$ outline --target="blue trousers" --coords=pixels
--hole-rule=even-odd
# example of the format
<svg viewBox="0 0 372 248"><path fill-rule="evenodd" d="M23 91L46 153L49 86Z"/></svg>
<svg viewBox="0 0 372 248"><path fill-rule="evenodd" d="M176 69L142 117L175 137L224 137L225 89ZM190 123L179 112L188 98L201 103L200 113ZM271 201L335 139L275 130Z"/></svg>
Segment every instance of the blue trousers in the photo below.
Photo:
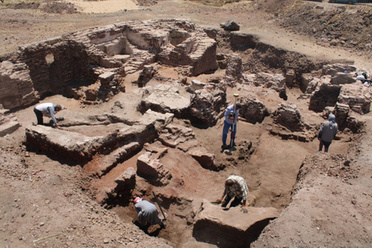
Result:
<svg viewBox="0 0 372 248"><path fill-rule="evenodd" d="M234 124L232 124L226 123L228 122L224 121L223 133L222 138L223 144L226 144L227 135L229 131L229 129L233 127L233 125L234 125L234 130L235 130L234 134L232 138L233 139L235 140L235 136L237 131L237 127L236 123Z"/></svg>

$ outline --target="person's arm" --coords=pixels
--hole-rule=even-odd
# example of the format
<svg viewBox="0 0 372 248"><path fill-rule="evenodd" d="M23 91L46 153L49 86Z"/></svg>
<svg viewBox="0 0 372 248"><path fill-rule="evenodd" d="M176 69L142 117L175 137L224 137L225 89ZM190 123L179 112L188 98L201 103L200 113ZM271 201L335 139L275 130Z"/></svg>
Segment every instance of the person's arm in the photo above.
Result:
<svg viewBox="0 0 372 248"><path fill-rule="evenodd" d="M333 138L337 135L338 131L338 126L339 125L335 124L335 129Z"/></svg>
<svg viewBox="0 0 372 248"><path fill-rule="evenodd" d="M217 203L221 203L224 197L225 197L225 193L222 194L224 195L220 196L222 197L216 200Z"/></svg>
<svg viewBox="0 0 372 248"><path fill-rule="evenodd" d="M238 122L239 110L236 110L235 117L235 123L237 123Z"/></svg>
<svg viewBox="0 0 372 248"><path fill-rule="evenodd" d="M322 122L318 135L318 139L320 140L322 135L323 129L323 124Z"/></svg>
<svg viewBox="0 0 372 248"><path fill-rule="evenodd" d="M224 114L225 118L228 118L230 113L229 107L228 109L227 107Z"/></svg>
<svg viewBox="0 0 372 248"><path fill-rule="evenodd" d="M222 198L217 199L216 203L217 201L217 203L221 203L226 194L226 189L225 189L221 197Z"/></svg>
<svg viewBox="0 0 372 248"><path fill-rule="evenodd" d="M53 121L55 125L55 127L58 127L57 121L55 116L54 109L53 107L48 107L48 111L50 114Z"/></svg>
<svg viewBox="0 0 372 248"><path fill-rule="evenodd" d="M240 183L242 194L242 203L241 201L242 206L242 210L245 214L246 213L248 212L247 207L247 201L248 191L248 187L245 181L241 181Z"/></svg>
<svg viewBox="0 0 372 248"><path fill-rule="evenodd" d="M242 204L241 209L243 212L244 213L248 213L247 205L246 204L246 200L242 200Z"/></svg>

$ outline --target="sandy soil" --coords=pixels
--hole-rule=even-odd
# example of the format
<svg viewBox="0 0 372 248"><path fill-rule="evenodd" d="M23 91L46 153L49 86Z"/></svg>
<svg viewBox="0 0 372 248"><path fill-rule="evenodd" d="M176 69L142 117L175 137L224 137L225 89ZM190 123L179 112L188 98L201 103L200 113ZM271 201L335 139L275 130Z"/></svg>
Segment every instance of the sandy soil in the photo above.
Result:
<svg viewBox="0 0 372 248"><path fill-rule="evenodd" d="M11 135L0 139L1 184L0 233L0 247L105 247L165 247L167 243L177 247L207 247L211 245L196 243L192 240L190 228L184 230L162 231L157 235L161 238L151 238L130 222L135 215L133 208L115 208L113 212L104 209L91 199L88 193L92 184L91 180L80 167L72 167L56 162L41 154L28 152L22 143L24 139L24 129L34 121L33 106L15 113L22 127ZM232 4L221 7L205 6L190 2L162 2L150 7L142 7L130 1L101 1L97 2L79 2L77 9L86 13L56 15L43 13L38 10L2 8L0 20L0 54L6 56L19 46L53 37L76 30L130 20L140 20L166 18L179 18L190 19L198 25L217 28L228 19L232 19L241 25L241 31L258 35L263 42L283 49L300 52L315 59L325 59L340 61L353 61L359 68L372 72L372 62L369 54L361 55L350 49L326 45L319 46L313 37L304 36L278 27L274 18L268 13L257 10L256 1ZM229 163L237 163L216 174L211 172L210 180L216 187L200 196L212 201L220 195L223 186L220 182L231 173L243 175L247 180L249 189L256 199L255 206L272 206L282 209L290 204L292 188L296 181L297 173L305 157L314 153L317 147L317 142L301 143L293 141L286 141L268 134L265 130L271 123L265 123L254 125L241 120L236 143L249 140L253 142L258 150L248 162L241 163L233 158ZM322 219L315 228L304 228L305 222L295 219L298 225L290 225L297 234L268 230L269 236L264 236L255 247L272 246L297 246L289 241L293 236L303 240L302 231L306 230L307 242L298 245L312 246L319 229L327 227L328 239L316 240L315 247L331 244L336 246L359 247L370 244L372 235L370 213L371 207L366 201L371 200L371 190L370 150L367 142L363 142L358 154L352 154L354 161L362 168L353 183L360 186L354 188L337 182L337 192L347 191L347 194L338 194L337 202L350 201L350 195L359 195L362 187L361 204L352 204L358 207L358 222L334 218L336 223L328 224L332 216ZM220 136L222 125L222 120L216 126L202 130L193 128L198 140L221 160L228 160L228 155L220 152ZM111 101L99 106L83 106L77 101L58 96L48 98L43 101L58 102L73 111L96 112L108 111L114 101L123 96L119 95ZM335 234L340 225L347 225L349 230L359 230L357 226L364 226L364 243L346 243L350 237ZM349 146L348 137L344 137L332 143L331 152L348 156ZM301 110L305 110L307 103L297 99L298 93L295 89L289 92L289 101L296 102ZM322 202L322 209L332 209L335 201L327 201L327 191L320 191ZM185 225L185 219L175 217L169 222L170 226ZM310 122L320 122L321 118L310 113L304 113ZM233 101L232 93L238 89L229 89L229 102ZM367 128L366 141L372 135L371 130ZM338 208L339 213L350 210L343 208ZM180 209L167 209L172 214ZM132 161L122 164L123 170ZM300 207L312 209L312 204ZM277 221L285 223L289 217ZM295 214L304 210L300 208ZM368 113L366 120L370 122ZM330 186L336 182L330 181Z"/></svg>
<svg viewBox="0 0 372 248"><path fill-rule="evenodd" d="M77 1L72 0L74 1L69 1L69 3L72 3L80 13L109 13L121 11L133 10L137 10L141 8L135 1L127 0L118 0L96 1L89 1L75 0Z"/></svg>

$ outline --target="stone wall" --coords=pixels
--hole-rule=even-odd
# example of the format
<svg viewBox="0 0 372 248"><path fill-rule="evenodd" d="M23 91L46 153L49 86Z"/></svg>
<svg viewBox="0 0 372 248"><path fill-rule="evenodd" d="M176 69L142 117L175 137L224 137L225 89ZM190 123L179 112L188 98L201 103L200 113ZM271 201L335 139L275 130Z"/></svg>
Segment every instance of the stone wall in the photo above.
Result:
<svg viewBox="0 0 372 248"><path fill-rule="evenodd" d="M121 78L128 74L141 70L147 65L161 60L169 65L180 66L179 56L174 56L176 51L180 51L184 59L181 64L187 67L188 74L196 75L208 72L217 68L216 55L217 46L215 41L207 36L205 32L188 21L169 19L171 20L146 21L142 22L134 21L110 25L71 33L67 35L21 47L18 52L0 64L0 103L6 108L12 109L27 106L50 94L63 94L69 97L77 97L87 100L85 94L72 94L82 87L97 83L96 89L100 89L100 75L109 72L113 75L111 79L119 83ZM110 86L110 81L105 83Z"/></svg>
<svg viewBox="0 0 372 248"><path fill-rule="evenodd" d="M0 63L0 102L6 109L10 109L15 108L21 106L25 106L35 102L38 98L37 94L35 93L33 85L27 65L23 63L19 62L14 62L9 60Z"/></svg>
<svg viewBox="0 0 372 248"><path fill-rule="evenodd" d="M93 79L92 75L93 75L92 71L89 67L89 62L87 53L83 44L67 39L56 39L24 47L19 50L21 54L19 59L28 66L33 85L39 96L42 97L47 94L56 93L63 94L66 87L71 87L74 83L83 84Z"/></svg>

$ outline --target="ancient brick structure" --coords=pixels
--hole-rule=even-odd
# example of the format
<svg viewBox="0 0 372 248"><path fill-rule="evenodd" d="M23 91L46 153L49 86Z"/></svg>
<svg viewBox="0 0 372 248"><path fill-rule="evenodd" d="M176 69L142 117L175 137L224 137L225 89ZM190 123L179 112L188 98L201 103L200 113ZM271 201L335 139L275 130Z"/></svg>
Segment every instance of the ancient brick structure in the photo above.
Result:
<svg viewBox="0 0 372 248"><path fill-rule="evenodd" d="M18 52L0 63L0 103L6 108L12 109L27 106L50 94L63 94L69 97L74 97L83 100L105 100L112 90L111 95L125 89L121 85L122 79L126 75L143 69L145 65L160 61L172 66L182 66L186 68L186 73L190 75L196 75L217 69L216 54L216 41L208 37L204 31L196 28L194 24L187 21L166 20L159 21L131 22L115 24L76 32L60 37L21 47ZM95 84L93 88L86 87Z"/></svg>

